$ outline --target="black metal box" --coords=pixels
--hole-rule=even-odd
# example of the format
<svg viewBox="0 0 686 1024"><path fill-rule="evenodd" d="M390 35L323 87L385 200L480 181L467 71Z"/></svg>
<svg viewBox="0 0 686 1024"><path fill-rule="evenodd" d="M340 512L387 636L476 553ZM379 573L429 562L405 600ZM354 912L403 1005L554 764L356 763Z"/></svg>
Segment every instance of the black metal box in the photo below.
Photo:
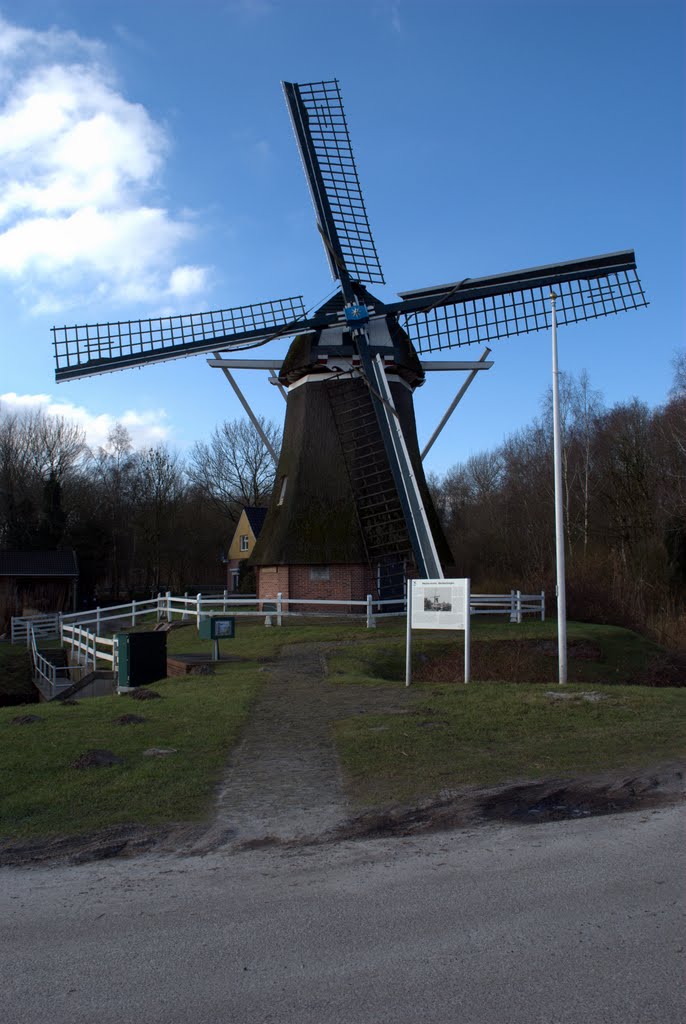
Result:
<svg viewBox="0 0 686 1024"><path fill-rule="evenodd" d="M123 687L134 687L157 681L167 676L167 632L151 632L118 633L119 648L118 653L118 686Z"/></svg>

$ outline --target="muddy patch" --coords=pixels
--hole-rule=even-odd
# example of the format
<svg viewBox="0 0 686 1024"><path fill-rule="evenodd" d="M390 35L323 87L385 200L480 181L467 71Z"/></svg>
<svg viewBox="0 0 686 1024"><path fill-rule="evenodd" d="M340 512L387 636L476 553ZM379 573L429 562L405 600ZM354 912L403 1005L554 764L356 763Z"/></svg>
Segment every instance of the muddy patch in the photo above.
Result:
<svg viewBox="0 0 686 1024"><path fill-rule="evenodd" d="M83 836L60 836L23 841L0 841L0 866L23 867L43 865L81 864L120 857L133 856L150 851L173 833L171 828L157 828L125 824L106 828Z"/></svg>
<svg viewBox="0 0 686 1024"><path fill-rule="evenodd" d="M449 829L471 827L490 822L523 823L539 823L574 819L661 807L683 801L685 794L682 767L672 765L660 770L627 776L612 774L569 780L548 780L507 785L487 790L472 787L445 798L412 806L400 806L368 812L350 820L327 836L328 841L347 839L367 839L397 836L404 837Z"/></svg>
<svg viewBox="0 0 686 1024"><path fill-rule="evenodd" d="M94 768L108 767L123 764L124 760L122 758L110 751L102 749L91 749L78 756L71 764L71 767L80 770Z"/></svg>
<svg viewBox="0 0 686 1024"><path fill-rule="evenodd" d="M618 783L598 784L575 782L566 784L544 783L511 787L483 801L479 809L482 817L487 820L530 823L565 820L602 815L659 806L669 802L669 794L661 791L659 781L655 779L642 780L631 778Z"/></svg>

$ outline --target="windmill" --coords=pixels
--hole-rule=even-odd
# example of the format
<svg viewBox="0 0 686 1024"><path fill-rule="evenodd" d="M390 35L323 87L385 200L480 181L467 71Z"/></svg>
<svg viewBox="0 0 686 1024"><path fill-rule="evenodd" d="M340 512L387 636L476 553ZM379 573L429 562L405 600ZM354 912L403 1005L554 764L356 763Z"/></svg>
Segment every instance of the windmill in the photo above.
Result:
<svg viewBox="0 0 686 1024"><path fill-rule="evenodd" d="M307 312L301 296L205 313L53 329L57 381L61 381L201 353L215 353L210 365L221 366L229 378L230 366L257 366L259 361L222 359L221 354L263 345L279 337L295 337L274 380L287 394L286 420L271 505L252 559L257 568L259 597L338 597L354 600L372 591L379 599L401 595L406 575L439 579L451 557L432 506L421 463L413 411L412 392L424 383L426 365L419 355L544 329L549 326L549 293L556 288L558 323L569 324L647 305L631 250L398 293L399 301L382 302L368 289L385 282L367 216L338 84L336 80L302 84L282 83L329 267L338 287L335 296L313 312ZM452 364L474 370L486 367L485 354L479 363Z"/></svg>

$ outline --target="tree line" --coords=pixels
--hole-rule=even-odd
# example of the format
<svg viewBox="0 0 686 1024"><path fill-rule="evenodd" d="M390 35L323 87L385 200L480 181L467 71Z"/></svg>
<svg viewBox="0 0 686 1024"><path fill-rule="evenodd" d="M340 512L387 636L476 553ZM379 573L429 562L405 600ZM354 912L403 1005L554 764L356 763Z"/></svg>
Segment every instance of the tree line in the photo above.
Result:
<svg viewBox="0 0 686 1024"><path fill-rule="evenodd" d="M184 458L163 443L135 451L128 431L119 423L112 429L104 446L92 449L79 426L41 411L18 412L0 407L0 548L15 550L75 548L79 560L81 596L84 602L142 596L168 589L179 592L225 581L223 560L242 506L267 504L274 482L274 466L255 428L246 420L226 421L216 428L207 442L197 442ZM686 355L676 357L673 386L665 403L653 410L635 398L608 408L586 373L560 378L568 617L646 627L664 642L686 642ZM482 452L429 479L436 507L455 557L457 575L471 577L476 590L500 592L514 588L555 594L555 563L551 395L547 395L539 418L491 451ZM264 419L261 425L275 450L280 450L280 429Z"/></svg>
<svg viewBox="0 0 686 1024"><path fill-rule="evenodd" d="M184 459L164 443L136 450L127 429L116 423L102 447L88 447L84 431L73 423L40 410L19 412L0 406L0 548L7 550L50 550L73 547L79 560L81 601L86 602L144 596L166 589L182 592L206 584L221 585L225 579L223 560L242 506L265 504L273 486L274 467L255 428L245 420L226 421L215 429L209 441L196 443ZM265 419L260 424L277 451L280 446L280 430Z"/></svg>
<svg viewBox="0 0 686 1024"><path fill-rule="evenodd" d="M586 373L559 376L568 617L647 628L666 643L686 642L685 600L686 582L686 356L680 354L674 361L674 381L666 403L653 410L635 398L608 408ZM554 486L552 444L552 402L550 394L545 397L541 416L491 451L479 453L450 469L443 477L431 477L432 493L456 559L458 574L471 577L474 586L483 591L510 589L555 592Z"/></svg>

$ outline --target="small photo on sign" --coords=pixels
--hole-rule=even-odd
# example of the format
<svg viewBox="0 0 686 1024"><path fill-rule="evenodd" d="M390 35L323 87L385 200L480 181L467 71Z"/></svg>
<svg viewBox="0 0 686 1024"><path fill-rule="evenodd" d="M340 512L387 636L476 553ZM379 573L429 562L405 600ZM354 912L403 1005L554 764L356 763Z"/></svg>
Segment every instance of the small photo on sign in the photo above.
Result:
<svg viewBox="0 0 686 1024"><path fill-rule="evenodd" d="M432 591L424 588L424 611L429 612L452 612L452 601L443 593L436 591Z"/></svg>

